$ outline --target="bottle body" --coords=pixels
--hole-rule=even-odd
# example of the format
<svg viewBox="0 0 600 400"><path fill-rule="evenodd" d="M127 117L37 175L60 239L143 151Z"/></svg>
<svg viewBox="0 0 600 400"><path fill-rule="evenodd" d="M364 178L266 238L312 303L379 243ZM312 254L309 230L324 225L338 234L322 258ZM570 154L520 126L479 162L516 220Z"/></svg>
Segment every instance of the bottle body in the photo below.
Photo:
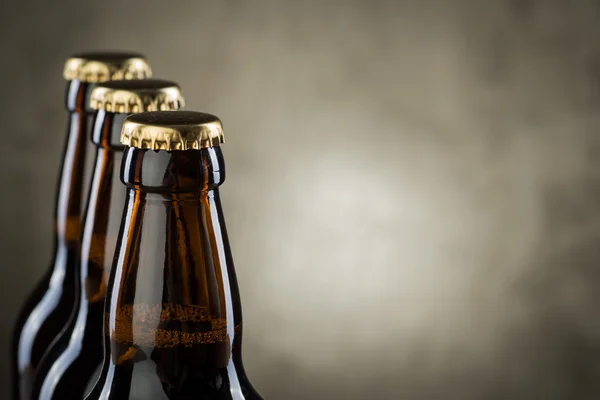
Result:
<svg viewBox="0 0 600 400"><path fill-rule="evenodd" d="M122 179L129 187L107 295L105 328L105 352L102 372L99 380L87 399L261 399L249 383L243 368L241 357L241 340L242 326L239 294L219 197L218 186L225 177L220 149L206 149L166 153L127 148L122 165Z"/></svg>
<svg viewBox="0 0 600 400"><path fill-rule="evenodd" d="M67 323L72 312L72 308L76 299L75 282L72 272L76 267L76 250L68 247L56 249L55 261L53 267L54 271L44 278L30 295L20 313L12 344L13 395L15 399L30 399L38 367L46 351L51 345L62 329Z"/></svg>
<svg viewBox="0 0 600 400"><path fill-rule="evenodd" d="M84 185L84 167L88 134L92 115L85 110L85 99L90 85L77 81L71 81L68 87L67 106L70 112L68 133L65 148L55 215L56 227L53 261L48 272L29 297L19 315L13 335L12 351L13 395L14 399L29 399L39 364L45 352L66 324L72 314L78 298L78 290L75 275L79 249L81 206Z"/></svg>

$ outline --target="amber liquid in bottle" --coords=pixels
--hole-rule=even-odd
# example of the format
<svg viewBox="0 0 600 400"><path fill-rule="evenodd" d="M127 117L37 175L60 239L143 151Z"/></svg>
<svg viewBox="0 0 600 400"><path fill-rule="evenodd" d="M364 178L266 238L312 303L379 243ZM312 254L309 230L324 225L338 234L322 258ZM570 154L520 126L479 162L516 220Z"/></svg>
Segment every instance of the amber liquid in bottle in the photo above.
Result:
<svg viewBox="0 0 600 400"><path fill-rule="evenodd" d="M81 254L80 267L76 275L80 282L81 291L77 311L41 361L38 373L42 379L36 379L33 391L33 398L42 400L51 399L82 399L86 393L86 387L101 365L103 356L103 336L104 302L109 271L111 266L125 201L125 189L120 181L118 172L124 148L119 141L122 123L127 114L110 113L100 110L97 115L91 141L96 145L95 166L93 172L81 243Z"/></svg>
<svg viewBox="0 0 600 400"><path fill-rule="evenodd" d="M18 317L12 344L13 398L29 400L37 367L45 351L67 323L78 297L75 273L79 248L82 193L84 186L84 171L85 155L92 115L85 107L91 85L76 80L69 82L67 93L67 108L69 112L69 125L55 214L56 227L53 262L48 273L37 286L26 302Z"/></svg>
<svg viewBox="0 0 600 400"><path fill-rule="evenodd" d="M224 222L218 188L225 176L221 147L196 150L167 152L126 148L122 164L121 178L128 188L125 208L107 293L104 360L100 379L86 399L194 400L213 399L253 400L261 398L252 387L244 371L241 354L242 318L238 287Z"/></svg>

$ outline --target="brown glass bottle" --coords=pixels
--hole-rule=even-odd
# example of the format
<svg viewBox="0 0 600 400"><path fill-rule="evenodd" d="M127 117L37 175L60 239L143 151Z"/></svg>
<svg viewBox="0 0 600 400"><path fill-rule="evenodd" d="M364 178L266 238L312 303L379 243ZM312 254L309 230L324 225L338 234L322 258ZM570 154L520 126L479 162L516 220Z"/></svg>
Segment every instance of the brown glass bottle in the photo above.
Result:
<svg viewBox="0 0 600 400"><path fill-rule="evenodd" d="M178 109L183 106L183 98L178 86L173 82L153 79L145 80L111 81L100 84L92 91L90 102L91 107L98 110L92 135L92 141L96 147L95 166L84 220L81 247L80 267L76 274L82 288L77 310L40 362L31 398L45 400L80 399L84 397L86 386L100 366L102 360L104 302L109 268L112 263L118 231L125 202L125 189L120 181L118 172L124 147L120 142L121 127L126 116L136 110Z"/></svg>
<svg viewBox="0 0 600 400"><path fill-rule="evenodd" d="M113 77L132 79L147 76L150 72L148 65L142 57L136 54L114 53L88 53L74 56L67 61L64 73L67 83L66 107L69 114L69 122L55 212L55 220L54 255L48 272L29 297L19 315L13 337L11 367L13 375L13 398L18 399L30 399L30 393L38 365L44 353L68 321L78 297L78 290L75 273L79 247L82 196L85 189L84 166L88 139L93 113L88 107L88 100L90 92L95 83Z"/></svg>
<svg viewBox="0 0 600 400"><path fill-rule="evenodd" d="M136 114L128 117L124 125L122 140L127 144L146 148L129 147L125 150L120 177L127 187L127 197L107 294L105 327L105 354L100 378L86 399L194 400L213 399L253 400L261 398L251 385L244 371L241 355L242 325L240 298L219 195L219 187L226 177L221 147L222 132L220 121L212 115L180 111Z"/></svg>

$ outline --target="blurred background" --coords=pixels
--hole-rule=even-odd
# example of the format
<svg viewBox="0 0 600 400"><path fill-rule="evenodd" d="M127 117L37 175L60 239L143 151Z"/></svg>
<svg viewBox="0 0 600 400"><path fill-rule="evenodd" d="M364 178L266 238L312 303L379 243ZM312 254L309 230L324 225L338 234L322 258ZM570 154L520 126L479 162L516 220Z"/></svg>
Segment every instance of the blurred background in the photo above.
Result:
<svg viewBox="0 0 600 400"><path fill-rule="evenodd" d="M156 77L174 79L182 85L189 107L217 114L225 123L228 178L221 191L244 304L245 326L244 352L247 372L266 399L337 399L583 400L600 398L600 105L600 4L596 1L529 0L291 1L103 1L98 3L79 1L1 3L0 168L3 178L0 214L1 309L0 398L8 397L8 351L10 332L23 300L46 269L51 255L54 199L65 131L63 63L70 54L85 50L136 50L149 56Z"/></svg>

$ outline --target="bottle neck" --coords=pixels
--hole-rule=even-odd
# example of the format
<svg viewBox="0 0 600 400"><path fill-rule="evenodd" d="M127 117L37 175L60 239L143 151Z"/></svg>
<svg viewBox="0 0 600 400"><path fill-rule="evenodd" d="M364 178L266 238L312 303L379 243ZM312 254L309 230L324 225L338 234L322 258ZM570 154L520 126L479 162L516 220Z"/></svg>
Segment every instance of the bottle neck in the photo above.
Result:
<svg viewBox="0 0 600 400"><path fill-rule="evenodd" d="M105 391L131 390L137 379L153 382L168 393L187 393L191 390L237 390L245 378L241 358L242 319L239 293L218 191L218 184L214 184L214 167L222 169L220 153L210 149L186 152L152 152L127 148L124 157L121 178L129 187L107 298L105 361L100 382ZM162 163L164 169L158 174L156 167ZM153 156L163 153L167 160ZM200 183L192 192L192 182Z"/></svg>
<svg viewBox="0 0 600 400"><path fill-rule="evenodd" d="M110 314L109 334L114 342L155 348L168 347L180 344L186 346L229 342L241 331L241 310L238 288L217 188L201 192L198 197L187 194L177 194L170 196L133 189L128 190L122 231L124 236L119 241L115 256L114 273L108 310ZM182 322L198 322L198 326L178 326ZM138 330L134 336L132 330Z"/></svg>
<svg viewBox="0 0 600 400"><path fill-rule="evenodd" d="M66 103L69 114L68 129L64 153L55 214L56 223L57 243L59 248L72 248L79 242L81 225L81 205L84 188L84 168L87 143L89 139L93 116L93 112L85 107L91 89L89 84L76 81L70 81L67 87L67 98Z"/></svg>
<svg viewBox="0 0 600 400"><path fill-rule="evenodd" d="M119 136L123 122L127 114L106 112L101 110L97 113L92 134L92 141L96 147L96 154L83 228L81 248L81 285L82 289L80 306L85 306L88 302L94 304L103 302L105 297L108 277L114 253L125 200L125 189L120 181L118 171L125 147L115 142L115 138Z"/></svg>
<svg viewBox="0 0 600 400"><path fill-rule="evenodd" d="M108 277L116 244L119 227L125 201L125 191L115 171L120 164L122 156L121 152L99 147L96 154L96 158L82 238L81 249L81 269L82 305L85 301L92 303L103 303L105 296Z"/></svg>

